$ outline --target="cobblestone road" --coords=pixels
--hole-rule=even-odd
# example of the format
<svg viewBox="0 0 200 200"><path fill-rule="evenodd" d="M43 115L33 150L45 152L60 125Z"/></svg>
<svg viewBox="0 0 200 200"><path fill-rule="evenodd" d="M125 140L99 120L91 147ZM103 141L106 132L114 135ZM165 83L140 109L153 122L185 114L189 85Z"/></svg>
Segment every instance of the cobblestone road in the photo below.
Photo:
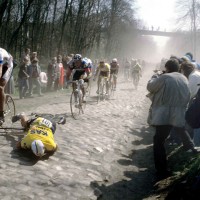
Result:
<svg viewBox="0 0 200 200"><path fill-rule="evenodd" d="M152 185L149 181L152 177L152 138L151 129L147 126L146 121L147 113L150 102L146 97L146 83L150 76L150 73L145 73L142 78L139 85L138 90L134 90L131 82L119 81L117 90L115 96L110 100L96 104L95 93L93 89L91 96L88 100L86 112L81 119L75 120L70 116L69 97L70 91L63 90L56 93L49 93L42 97L37 97L29 99L15 100L16 106L18 112L24 111L28 114L33 112L40 113L44 113L59 114L67 116L67 123L64 125L59 125L55 134L55 139L60 149L53 155L38 161L33 158L30 153L16 151L14 148L16 141L21 138L24 134L11 132L6 133L1 130L0 147L0 156L1 160L0 167L0 200L25 200L34 199L41 200L45 199L78 200L92 200L96 199L109 200L147 199L152 190Z"/></svg>

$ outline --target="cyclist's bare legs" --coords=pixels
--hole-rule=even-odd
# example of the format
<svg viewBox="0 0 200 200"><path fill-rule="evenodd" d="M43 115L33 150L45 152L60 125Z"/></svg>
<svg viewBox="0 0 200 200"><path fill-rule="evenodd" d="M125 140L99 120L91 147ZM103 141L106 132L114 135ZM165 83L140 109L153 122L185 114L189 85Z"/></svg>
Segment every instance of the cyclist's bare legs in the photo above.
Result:
<svg viewBox="0 0 200 200"><path fill-rule="evenodd" d="M77 87L76 83L72 83L72 89L74 93L75 102L78 104L78 94L74 91L78 88Z"/></svg>
<svg viewBox="0 0 200 200"><path fill-rule="evenodd" d="M113 74L110 74L109 84L111 87L111 83L113 78Z"/></svg>
<svg viewBox="0 0 200 200"><path fill-rule="evenodd" d="M115 73L113 76L114 89L116 89L117 79L117 75Z"/></svg>
<svg viewBox="0 0 200 200"><path fill-rule="evenodd" d="M4 118L4 111L5 97L4 89L7 82L7 81L1 78L0 81L0 120L1 122Z"/></svg>
<svg viewBox="0 0 200 200"><path fill-rule="evenodd" d="M106 81L106 94L109 94L109 81L107 77L105 81Z"/></svg>
<svg viewBox="0 0 200 200"><path fill-rule="evenodd" d="M97 82L97 93L99 93L99 85L101 81L102 76L99 75Z"/></svg>
<svg viewBox="0 0 200 200"><path fill-rule="evenodd" d="M85 97L86 90L83 84L81 85L81 89L83 96L82 97L84 103L86 101L84 97Z"/></svg>

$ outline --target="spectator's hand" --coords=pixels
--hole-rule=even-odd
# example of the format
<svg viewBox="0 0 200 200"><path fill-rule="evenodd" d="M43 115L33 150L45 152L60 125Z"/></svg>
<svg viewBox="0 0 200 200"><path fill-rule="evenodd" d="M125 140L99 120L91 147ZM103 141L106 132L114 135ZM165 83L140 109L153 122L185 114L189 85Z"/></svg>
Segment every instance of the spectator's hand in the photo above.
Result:
<svg viewBox="0 0 200 200"><path fill-rule="evenodd" d="M158 78L160 76L157 74L155 74L151 77L154 78Z"/></svg>

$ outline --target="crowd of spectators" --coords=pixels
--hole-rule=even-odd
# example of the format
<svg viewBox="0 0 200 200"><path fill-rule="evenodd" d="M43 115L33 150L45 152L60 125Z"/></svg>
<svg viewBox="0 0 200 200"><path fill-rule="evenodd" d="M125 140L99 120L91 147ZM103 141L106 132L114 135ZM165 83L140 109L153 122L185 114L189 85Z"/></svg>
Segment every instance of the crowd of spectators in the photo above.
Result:
<svg viewBox="0 0 200 200"><path fill-rule="evenodd" d="M171 173L168 168L167 163L167 157L165 149L165 141L170 137L170 141L179 145L182 143L183 145L183 149L187 152L196 154L199 152L200 140L200 128L192 128L187 122L185 118L185 113L190 106L197 94L200 87L200 78L199 65L193 58L192 53L188 52L184 56L180 57L172 56L168 59L162 59L160 64L160 68L157 67L156 72L148 82L147 86L147 90L150 92L147 96L151 99L152 103L149 111L148 122L151 126L155 127L155 134L153 140L153 144L154 160L157 176L161 179L170 176Z"/></svg>
<svg viewBox="0 0 200 200"><path fill-rule="evenodd" d="M7 85L6 93L13 94L17 89L19 94L19 98L21 99L33 97L36 95L39 96L43 96L45 92L48 92L61 90L65 87L66 81L66 71L68 67L68 64L72 58L73 54L68 55L70 56L63 56L59 55L51 58L50 62L45 66L41 67L39 58L37 52L31 52L29 48L26 48L22 56L20 61L18 62L18 66L14 69L15 77L15 82L13 75Z"/></svg>

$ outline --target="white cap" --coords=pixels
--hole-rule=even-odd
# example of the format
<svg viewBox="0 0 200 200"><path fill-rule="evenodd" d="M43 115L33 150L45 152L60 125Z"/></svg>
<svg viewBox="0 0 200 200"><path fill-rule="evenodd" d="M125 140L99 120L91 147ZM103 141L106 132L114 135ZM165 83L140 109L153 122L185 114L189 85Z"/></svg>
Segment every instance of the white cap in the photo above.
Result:
<svg viewBox="0 0 200 200"><path fill-rule="evenodd" d="M42 157L43 156L45 151L44 146L44 145L41 140L34 140L31 145L31 148L33 152L36 156Z"/></svg>

